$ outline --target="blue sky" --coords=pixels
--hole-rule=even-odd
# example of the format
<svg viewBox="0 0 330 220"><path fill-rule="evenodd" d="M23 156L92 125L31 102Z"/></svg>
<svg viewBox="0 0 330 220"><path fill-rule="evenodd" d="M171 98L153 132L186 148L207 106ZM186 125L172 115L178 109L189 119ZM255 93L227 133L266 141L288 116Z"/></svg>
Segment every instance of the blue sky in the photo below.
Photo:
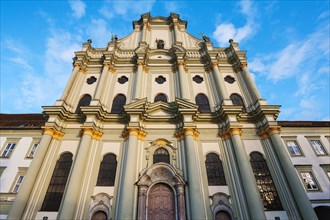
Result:
<svg viewBox="0 0 330 220"><path fill-rule="evenodd" d="M279 120L330 120L330 93L329 89L330 73L329 61L330 57L329 46L330 33L329 22L329 1L177 1L112 1L108 0L72 1L31 1L1 0L1 113L38 113L43 112L41 106L52 105L59 99L72 70L72 60L75 51L81 50L81 45L88 39L93 39L92 46L105 48L113 33L121 38L132 32L132 20L138 20L143 13L150 12L152 16L169 16L171 11L180 14L181 19L188 21L188 32L195 36L200 37L200 32L208 35L215 46L228 47L228 38L232 38L239 43L240 50L247 50L248 67L254 78L262 97L267 100L269 104L282 105Z"/></svg>

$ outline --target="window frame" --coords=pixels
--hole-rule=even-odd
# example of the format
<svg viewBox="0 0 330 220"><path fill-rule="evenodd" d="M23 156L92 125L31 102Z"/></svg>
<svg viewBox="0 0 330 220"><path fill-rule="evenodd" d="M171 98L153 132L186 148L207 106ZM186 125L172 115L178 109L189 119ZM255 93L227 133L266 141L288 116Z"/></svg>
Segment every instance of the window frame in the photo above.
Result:
<svg viewBox="0 0 330 220"><path fill-rule="evenodd" d="M8 138L1 150L1 153L0 158L7 159L11 158L11 157L13 154L15 150L16 148L17 150L18 144L20 139L18 138L10 138L9 140ZM10 152L9 156L5 155L3 155L7 148L7 146L10 144L15 144L15 145L11 151ZM8 154L8 150L7 153L5 154Z"/></svg>
<svg viewBox="0 0 330 220"><path fill-rule="evenodd" d="M109 152L109 153L104 154L101 161L100 162L99 170L96 182L96 186L107 187L114 187L115 185L117 172L118 164L117 155L113 153ZM109 161L104 161L106 156L110 156ZM113 167L108 167L105 165L110 165ZM108 176L105 176L105 174L108 174Z"/></svg>
<svg viewBox="0 0 330 220"><path fill-rule="evenodd" d="M329 154L327 150L324 145L324 144L321 139L320 136L305 136L308 141L309 144L312 149L317 157L321 157L328 156ZM318 154L314 147L312 143L312 141L318 141L320 144L324 152L324 154Z"/></svg>
<svg viewBox="0 0 330 220"><path fill-rule="evenodd" d="M24 181L26 173L27 173L28 167L18 167L18 171L10 188L10 192L16 194L18 193L20 188ZM14 191L18 183L18 181L21 176L23 177L23 178L19 184L17 189L18 190Z"/></svg>
<svg viewBox="0 0 330 220"><path fill-rule="evenodd" d="M330 182L330 164L320 164L320 166L323 170L325 173L325 174L329 180Z"/></svg>
<svg viewBox="0 0 330 220"><path fill-rule="evenodd" d="M313 165L294 165L294 166L298 172L301 182L305 189L307 193L312 192L322 192L322 190L321 186L318 181L313 171L312 166ZM319 189L308 189L307 184L306 186L305 181L302 175L302 173L309 173L313 179L314 182L318 188Z"/></svg>
<svg viewBox="0 0 330 220"><path fill-rule="evenodd" d="M288 152L291 157L305 157L305 155L301 146L298 141L296 136L282 136L282 138L285 144L286 148ZM288 143L289 142L291 141L295 142L297 146L300 151L301 154L292 154L289 148Z"/></svg>
<svg viewBox="0 0 330 220"><path fill-rule="evenodd" d="M27 159L31 159L35 157L37 151L40 146L40 140L33 140L27 153L26 157ZM30 156L33 150L34 150L34 152L32 156ZM37 143L37 147L35 149L34 147Z"/></svg>
<svg viewBox="0 0 330 220"><path fill-rule="evenodd" d="M212 152L208 152L205 156L205 162L206 174L207 178L208 186L228 186L227 180L226 179L226 175L224 171L224 168L223 163L218 153ZM218 172L213 173L213 175L209 175L214 171L217 169ZM217 156L213 158L211 158L209 157L212 156Z"/></svg>

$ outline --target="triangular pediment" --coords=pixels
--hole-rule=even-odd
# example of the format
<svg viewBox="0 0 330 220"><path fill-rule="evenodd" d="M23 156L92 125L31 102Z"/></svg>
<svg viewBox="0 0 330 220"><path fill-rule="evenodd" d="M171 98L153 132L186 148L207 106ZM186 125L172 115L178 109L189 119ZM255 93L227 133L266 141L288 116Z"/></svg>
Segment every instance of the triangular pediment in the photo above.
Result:
<svg viewBox="0 0 330 220"><path fill-rule="evenodd" d="M168 103L160 101L156 102L147 104L147 108L145 114L145 115L147 119L171 119L175 118L177 111L177 105L176 107L175 103Z"/></svg>
<svg viewBox="0 0 330 220"><path fill-rule="evenodd" d="M178 98L176 98L175 101L177 103L179 111L196 111L197 113L198 106L196 104L186 100Z"/></svg>
<svg viewBox="0 0 330 220"><path fill-rule="evenodd" d="M124 108L126 112L137 111L144 111L145 107L147 103L147 98L141 98L143 99L138 99L125 105L124 104Z"/></svg>

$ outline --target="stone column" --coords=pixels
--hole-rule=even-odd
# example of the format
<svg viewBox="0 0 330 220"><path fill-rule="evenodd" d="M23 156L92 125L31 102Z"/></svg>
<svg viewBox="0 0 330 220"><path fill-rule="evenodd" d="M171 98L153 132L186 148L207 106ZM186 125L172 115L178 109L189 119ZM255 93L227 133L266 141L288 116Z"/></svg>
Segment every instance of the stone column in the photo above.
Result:
<svg viewBox="0 0 330 220"><path fill-rule="evenodd" d="M303 187L295 169L289 157L285 147L279 135L280 131L280 127L274 126L275 127L270 127L265 131L267 135L269 135L274 148L285 175L287 179L294 197L297 205L304 220L305 219L317 219L317 217L310 202L305 190Z"/></svg>
<svg viewBox="0 0 330 220"><path fill-rule="evenodd" d="M81 66L79 64L75 64L74 67L74 68L71 75L69 80L61 97L61 101L62 100L66 101L67 98L69 93L71 92L71 89L77 77L79 70L80 72Z"/></svg>
<svg viewBox="0 0 330 220"><path fill-rule="evenodd" d="M143 64L140 60L137 64L138 65L136 73L135 83L134 84L133 91L132 100L141 98L141 92L142 86L141 88L143 81L142 83L143 71Z"/></svg>
<svg viewBox="0 0 330 220"><path fill-rule="evenodd" d="M118 198L118 204L115 206L118 207L118 213L115 219L128 220L137 218L134 216L135 198L135 183L137 180L137 175L138 175L136 171L138 150L138 138L143 140L146 134L138 127L128 127L125 135L128 135L128 144L126 149L122 157L123 163L123 167L121 167L121 173L123 178L121 181L121 185L117 188L120 188L121 192L120 198Z"/></svg>
<svg viewBox="0 0 330 220"><path fill-rule="evenodd" d="M226 90L224 82L218 67L218 63L216 62L212 62L213 75L214 75L219 95L220 93L222 104L224 101L225 100L229 100L229 98L227 90Z"/></svg>
<svg viewBox="0 0 330 220"><path fill-rule="evenodd" d="M139 195L138 208L138 218L139 220L143 220L146 219L146 202L147 196L146 198L147 188L148 190L147 186L139 186L139 193L138 191Z"/></svg>
<svg viewBox="0 0 330 220"><path fill-rule="evenodd" d="M103 65L103 69L101 75L99 79L98 85L96 89L95 94L93 99L98 100L101 102L101 95L104 89L104 85L108 74L111 67L110 64L106 63Z"/></svg>
<svg viewBox="0 0 330 220"><path fill-rule="evenodd" d="M211 219L210 207L205 204L210 199L205 197L203 190L200 167L198 165L200 162L198 155L198 150L194 138L197 138L198 132L193 127L187 127L183 129L184 136L184 140L186 152L188 177L188 189L189 193L190 215L192 219ZM206 211L209 210L209 213Z"/></svg>
<svg viewBox="0 0 330 220"><path fill-rule="evenodd" d="M247 66L247 62L241 62L240 66L242 70L242 75L246 85L250 93L254 100L254 103L257 100L261 99L260 93L256 87L255 83L251 76L251 74L248 69Z"/></svg>
<svg viewBox="0 0 330 220"><path fill-rule="evenodd" d="M189 94L189 90L186 78L186 71L184 66L184 62L183 61L179 61L178 64L179 83L180 89L180 94L182 99L188 99L189 101L190 97Z"/></svg>
<svg viewBox="0 0 330 220"><path fill-rule="evenodd" d="M173 25L174 26L175 40L178 42L182 42L181 36L180 35L180 31L178 25L179 27L179 23L178 22L174 22Z"/></svg>
<svg viewBox="0 0 330 220"><path fill-rule="evenodd" d="M73 110L77 107L72 105L77 97L78 98L81 88L83 85L83 83L87 69L86 67L80 67L80 69L77 74L77 77L76 77L71 89L70 88L70 93L68 93L67 100L66 99L67 104L71 106L73 109Z"/></svg>
<svg viewBox="0 0 330 220"><path fill-rule="evenodd" d="M48 148L51 142L52 138L60 140L64 134L63 132L59 131L52 127L47 126L43 127L44 131L38 149L34 158L33 159L25 176L24 181L18 193L7 217L7 219L15 219L13 220L21 219L26 205L28 201L34 185L38 175Z"/></svg>
<svg viewBox="0 0 330 220"><path fill-rule="evenodd" d="M242 141L241 136L241 128L230 128L228 132L231 137L236 157L238 164L238 166L243 184L244 191L246 196L247 203L249 208L250 214L251 219L267 219L264 212L264 208L260 196L256 183L253 172Z"/></svg>
<svg viewBox="0 0 330 220"><path fill-rule="evenodd" d="M101 132L97 131L92 127L82 126L83 133L80 144L77 150L74 161L72 170L68 180L67 185L60 209L58 213L57 219L73 219L78 199L81 192L81 182L83 181L85 174L85 169L86 163L90 150L90 145L91 139L99 140L103 134Z"/></svg>
<svg viewBox="0 0 330 220"><path fill-rule="evenodd" d="M178 206L177 208L178 210L179 220L186 220L185 203L184 190L185 186L183 184L179 184L181 185L178 185L176 190L177 192L177 202Z"/></svg>

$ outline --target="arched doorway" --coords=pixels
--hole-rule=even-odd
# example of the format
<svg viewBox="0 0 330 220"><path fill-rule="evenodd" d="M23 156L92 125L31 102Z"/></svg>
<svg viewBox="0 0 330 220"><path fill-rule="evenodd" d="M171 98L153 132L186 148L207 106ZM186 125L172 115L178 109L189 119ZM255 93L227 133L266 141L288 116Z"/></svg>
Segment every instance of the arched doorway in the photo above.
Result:
<svg viewBox="0 0 330 220"><path fill-rule="evenodd" d="M215 220L231 220L231 219L230 215L226 212L224 211L221 211L217 212L217 213L215 217Z"/></svg>
<svg viewBox="0 0 330 220"><path fill-rule="evenodd" d="M175 219L175 206L174 195L173 191L168 185L159 183L153 186L148 194L148 220L170 220Z"/></svg>
<svg viewBox="0 0 330 220"><path fill-rule="evenodd" d="M91 220L107 220L107 216L105 212L101 211L96 211L98 212L95 212L92 216Z"/></svg>

